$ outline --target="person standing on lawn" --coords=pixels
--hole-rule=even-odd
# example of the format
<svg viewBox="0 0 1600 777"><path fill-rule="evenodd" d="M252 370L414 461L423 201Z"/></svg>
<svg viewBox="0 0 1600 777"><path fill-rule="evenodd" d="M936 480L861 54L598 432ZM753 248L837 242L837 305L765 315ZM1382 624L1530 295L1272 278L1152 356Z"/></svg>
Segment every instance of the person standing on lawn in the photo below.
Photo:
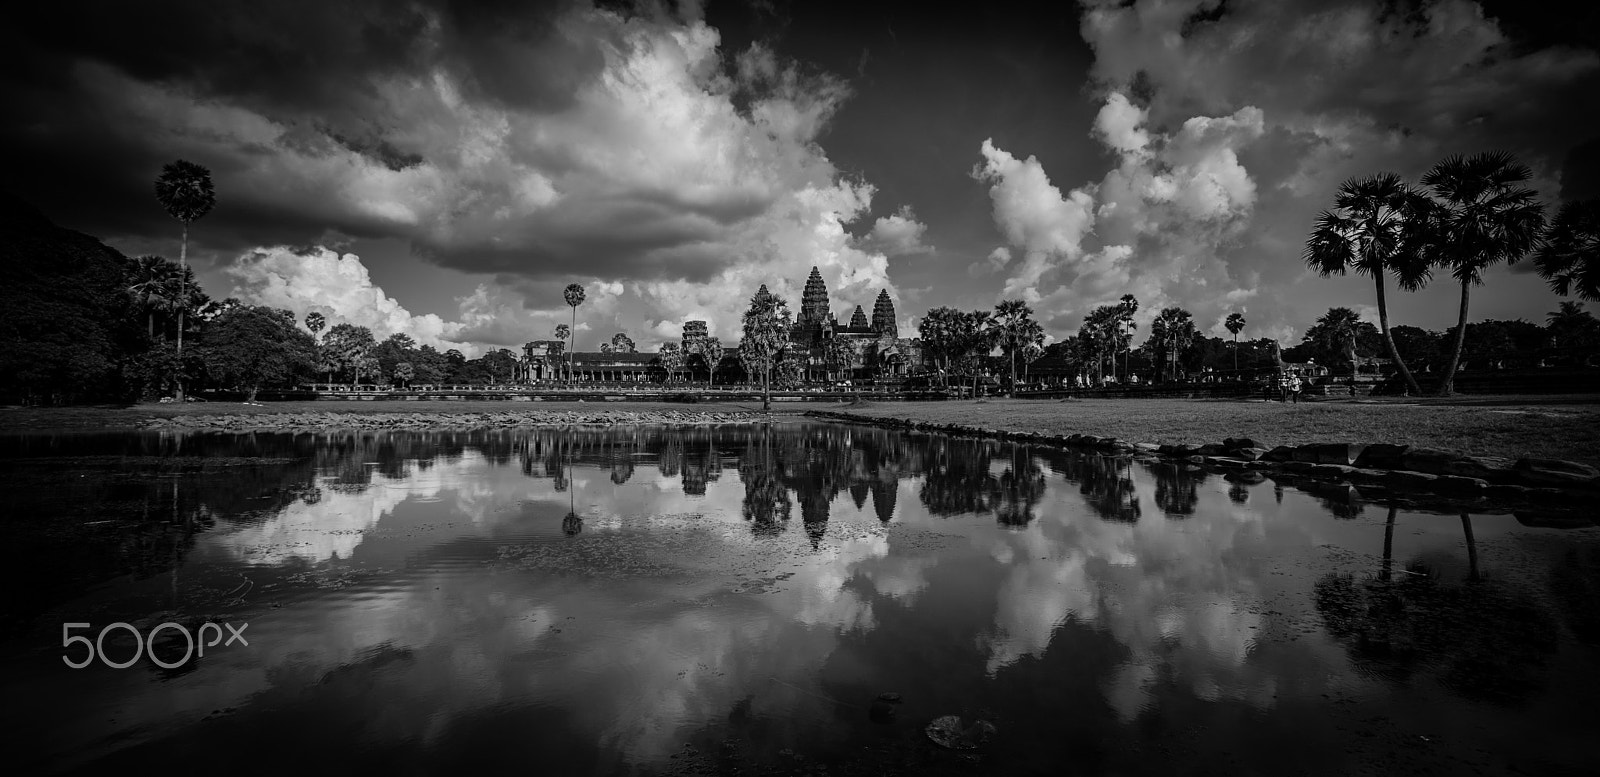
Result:
<svg viewBox="0 0 1600 777"><path fill-rule="evenodd" d="M1303 384L1299 375L1295 375L1290 378L1289 385L1289 394L1294 404L1298 404L1298 399L1303 388Z"/></svg>

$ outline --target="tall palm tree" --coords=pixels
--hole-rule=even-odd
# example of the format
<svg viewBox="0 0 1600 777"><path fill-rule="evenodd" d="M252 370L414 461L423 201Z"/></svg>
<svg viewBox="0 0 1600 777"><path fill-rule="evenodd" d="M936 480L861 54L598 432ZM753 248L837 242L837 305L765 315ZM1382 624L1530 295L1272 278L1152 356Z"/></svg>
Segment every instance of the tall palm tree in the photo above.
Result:
<svg viewBox="0 0 1600 777"><path fill-rule="evenodd" d="M1430 220L1434 224L1425 247L1430 263L1448 267L1462 286L1459 319L1452 354L1438 392L1440 396L1450 395L1462 352L1468 320L1471 287L1482 283L1482 271L1500 261L1514 263L1536 247L1545 224L1543 208L1534 191L1520 184L1532 178L1530 169L1505 152L1485 152L1468 157L1452 156L1435 165L1420 179L1437 200Z"/></svg>
<svg viewBox="0 0 1600 777"><path fill-rule="evenodd" d="M567 324L558 324L553 331L553 335L555 339L564 343L570 339L572 329ZM552 369L556 374L556 378L559 379L560 367L561 367L560 356L558 353L556 362L552 365Z"/></svg>
<svg viewBox="0 0 1600 777"><path fill-rule="evenodd" d="M576 283L571 283L564 288L564 299L572 310L572 324L569 333L569 340L575 341L576 320L575 322L576 309L585 301L586 296L584 288ZM575 348L573 342L569 342L568 351L568 368L569 380L573 380L573 355Z"/></svg>
<svg viewBox="0 0 1600 777"><path fill-rule="evenodd" d="M1016 377L1016 356L1018 351L1030 341L1027 324L1031 322L1032 311L1023 300L1004 300L997 304L994 315L990 323L995 341L999 343L1008 356L1010 364L1010 379L1008 394L1015 393Z"/></svg>
<svg viewBox="0 0 1600 777"><path fill-rule="evenodd" d="M147 313L147 338L154 340L153 326L154 308L151 303L152 295L158 295L174 275L175 266L163 257L151 255L137 257L130 274L128 292L136 296Z"/></svg>
<svg viewBox="0 0 1600 777"><path fill-rule="evenodd" d="M1118 315L1118 334L1124 353L1124 368L1122 381L1126 383L1129 379L1129 361L1131 354L1132 332L1137 329L1137 324L1133 318L1139 307L1136 297L1130 293L1122 296L1117 307ZM1124 335L1123 328L1127 330Z"/></svg>
<svg viewBox="0 0 1600 777"><path fill-rule="evenodd" d="M1422 393L1417 382L1399 354L1389 329L1384 275L1393 271L1401 288L1414 291L1429 279L1428 263L1421 260L1420 241L1427 236L1428 217L1433 207L1424 194L1390 172L1345 180L1336 191L1334 209L1320 213L1304 248L1303 261L1323 276L1344 274L1348 268L1374 279L1380 328L1387 351L1413 394Z"/></svg>
<svg viewBox="0 0 1600 777"><path fill-rule="evenodd" d="M1553 290L1562 297L1572 293L1585 300L1600 301L1600 198L1566 203L1557 214L1535 257L1535 263L1540 275L1548 280Z"/></svg>
<svg viewBox="0 0 1600 777"><path fill-rule="evenodd" d="M1238 370L1238 360L1237 341L1238 335L1242 330L1247 322L1245 318L1239 312L1234 312L1229 314L1224 323L1225 328L1230 332L1233 337L1234 370L1236 374Z"/></svg>
<svg viewBox="0 0 1600 777"><path fill-rule="evenodd" d="M155 195L165 210L183 225L180 253L180 271L187 271L187 243L190 224L210 212L215 204L215 194L209 171L205 167L180 159L164 166L161 174L155 182ZM177 353L180 360L182 355L185 306L178 309ZM183 402L184 392L181 367L176 392L176 399ZM185 291L180 293L180 299L188 299Z"/></svg>
<svg viewBox="0 0 1600 777"><path fill-rule="evenodd" d="M321 330L326 326L326 318L319 312L314 311L307 314L304 321L308 330L313 334L314 338L319 338Z"/></svg>

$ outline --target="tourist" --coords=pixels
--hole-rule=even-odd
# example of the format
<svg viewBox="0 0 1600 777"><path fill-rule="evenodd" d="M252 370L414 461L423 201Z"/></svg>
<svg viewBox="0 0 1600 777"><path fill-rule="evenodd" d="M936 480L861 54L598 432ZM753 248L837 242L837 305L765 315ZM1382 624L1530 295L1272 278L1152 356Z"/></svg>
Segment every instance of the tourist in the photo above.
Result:
<svg viewBox="0 0 1600 777"><path fill-rule="evenodd" d="M1301 379L1298 375L1294 375L1290 380L1289 389L1290 396L1294 404L1298 404L1298 398L1302 390L1303 386Z"/></svg>

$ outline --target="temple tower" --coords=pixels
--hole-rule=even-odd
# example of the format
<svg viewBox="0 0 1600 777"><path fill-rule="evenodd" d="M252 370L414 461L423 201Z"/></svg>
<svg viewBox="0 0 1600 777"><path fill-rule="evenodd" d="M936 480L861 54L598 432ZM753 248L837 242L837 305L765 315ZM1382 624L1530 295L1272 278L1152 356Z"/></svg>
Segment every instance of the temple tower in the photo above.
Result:
<svg viewBox="0 0 1600 777"><path fill-rule="evenodd" d="M857 305L849 322L849 328L854 329L867 329L869 325L868 319L861 306Z"/></svg>
<svg viewBox="0 0 1600 777"><path fill-rule="evenodd" d="M685 355L700 353L703 345L708 336L707 322L703 320L691 320L684 323L682 335L682 350Z"/></svg>
<svg viewBox="0 0 1600 777"><path fill-rule="evenodd" d="M898 339L898 332L893 304L886 290L882 290L875 301L871 324L872 329L880 335Z"/></svg>
<svg viewBox="0 0 1600 777"><path fill-rule="evenodd" d="M814 266L806 282L802 296L801 309L796 324L810 329L819 328L826 320L829 310L827 290L818 268Z"/></svg>

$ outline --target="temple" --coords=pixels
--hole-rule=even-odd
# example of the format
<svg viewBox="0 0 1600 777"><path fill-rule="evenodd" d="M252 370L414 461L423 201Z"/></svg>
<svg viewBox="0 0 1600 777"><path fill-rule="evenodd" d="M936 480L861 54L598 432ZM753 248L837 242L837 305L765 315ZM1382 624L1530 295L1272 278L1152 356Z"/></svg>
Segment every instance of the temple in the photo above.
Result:
<svg viewBox="0 0 1600 777"><path fill-rule="evenodd" d="M789 339L794 345L806 351L806 382L904 377L912 366L920 363L920 341L899 338L893 302L885 289L879 292L870 319L860 306L856 306L847 325L840 325L832 311L826 285L817 267L813 267L804 286L799 311ZM843 343L845 347L836 351L835 341Z"/></svg>

